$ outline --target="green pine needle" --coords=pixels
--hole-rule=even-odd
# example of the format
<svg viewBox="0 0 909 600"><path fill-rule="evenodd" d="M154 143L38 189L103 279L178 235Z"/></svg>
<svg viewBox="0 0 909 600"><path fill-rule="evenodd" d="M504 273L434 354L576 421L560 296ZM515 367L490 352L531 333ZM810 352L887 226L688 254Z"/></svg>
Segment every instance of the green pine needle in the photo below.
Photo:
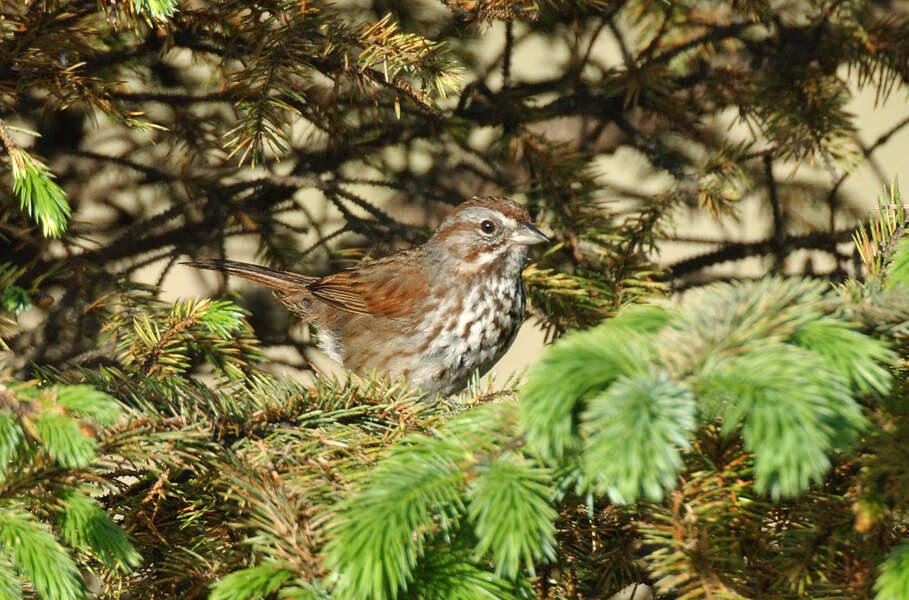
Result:
<svg viewBox="0 0 909 600"><path fill-rule="evenodd" d="M66 193L53 181L55 176L45 165L20 149L15 149L11 155L13 170L13 188L15 195L19 198L20 208L33 220L41 226L44 237L60 237L65 230L70 216L70 207L66 200Z"/></svg>
<svg viewBox="0 0 909 600"><path fill-rule="evenodd" d="M539 456L547 460L561 460L574 442L576 407L583 398L600 393L620 376L646 371L653 356L649 335L666 323L671 314L657 307L633 307L593 329L568 335L544 351L543 358L529 374L527 381L521 390L521 422L527 445Z"/></svg>
<svg viewBox="0 0 909 600"><path fill-rule="evenodd" d="M31 299L28 293L22 288L15 285L11 285L4 290L0 299L0 306L6 311L17 315L31 306Z"/></svg>
<svg viewBox="0 0 909 600"><path fill-rule="evenodd" d="M37 523L32 516L23 510L8 506L0 507L0 556L10 556L15 570L31 582L40 600L82 600L86 598L79 572L70 556L44 525Z"/></svg>
<svg viewBox="0 0 909 600"><path fill-rule="evenodd" d="M330 600L330 594L317 582L303 581L298 579L291 585L287 585L283 587L278 591L277 596L278 600Z"/></svg>
<svg viewBox="0 0 909 600"><path fill-rule="evenodd" d="M345 502L331 528L332 536L326 547L327 560L338 572L337 596L346 599L373 598L377 600L396 599L407 584L419 557L423 555L425 536L451 527L458 514L463 511L461 491L467 477L459 461L471 456L457 444L420 435L410 437L407 443L400 445L370 474L370 478L360 491Z"/></svg>
<svg viewBox="0 0 909 600"><path fill-rule="evenodd" d="M196 299L176 303L172 305L156 304L133 317L130 328L122 330L119 335L118 348L121 363L126 366L136 365L144 374L164 376L185 372L191 365L193 355L200 355L217 370L232 380L242 379L249 362L263 358L244 318L248 313L231 301L225 300Z"/></svg>
<svg viewBox="0 0 909 600"><path fill-rule="evenodd" d="M95 458L97 446L96 441L82 425L109 425L116 421L120 413L119 404L109 396L88 385L55 386L42 389L32 384L18 387L15 394L22 403L23 423L27 424L32 436L38 438L44 451L63 466L73 468L84 468ZM19 439L22 424L14 421L13 426L3 428L0 437L0 474L15 450ZM12 418L9 412L0 411L0 425Z"/></svg>
<svg viewBox="0 0 909 600"><path fill-rule="evenodd" d="M874 585L875 595L874 600L904 600L909 597L909 542L893 549L888 555L881 568L880 574Z"/></svg>
<svg viewBox="0 0 909 600"><path fill-rule="evenodd" d="M474 467L476 475L469 485L470 504L468 511L477 538L476 551L477 556L490 555L496 575L510 578L517 576L522 565L528 573L533 573L535 563L545 558L551 561L555 556L554 521L557 515L550 503L549 477L547 472L514 453L507 453L495 458L491 463Z"/></svg>
<svg viewBox="0 0 909 600"><path fill-rule="evenodd" d="M620 376L604 393L593 398L581 416L582 422L581 430L587 438L584 449L583 468L599 494L607 493L612 503L621 504L633 502L643 497L656 502L663 498L663 489L673 487L677 473L682 467L681 449L690 448L688 437L695 427L695 399L688 388L672 381L666 372L654 372Z"/></svg>
<svg viewBox="0 0 909 600"><path fill-rule="evenodd" d="M213 586L208 600L259 600L270 596L295 574L277 563L267 562L262 564L232 572L219 580Z"/></svg>
<svg viewBox="0 0 909 600"><path fill-rule="evenodd" d="M22 582L14 570L5 564L7 558L0 554L0 600L19 600L23 599Z"/></svg>
<svg viewBox="0 0 909 600"><path fill-rule="evenodd" d="M521 578L505 579L478 566L472 560L472 553L467 540L463 540L460 535L452 541L433 546L415 569L412 582L408 589L408 598L416 600L525 600L533 597L532 589L527 580Z"/></svg>
<svg viewBox="0 0 909 600"><path fill-rule="evenodd" d="M846 378L855 390L862 393L884 395L890 388L891 376L885 365L896 365L896 355L881 341L860 333L844 322L826 317L804 324L798 331L795 337L795 343L819 354L828 360L830 367Z"/></svg>
<svg viewBox="0 0 909 600"><path fill-rule="evenodd" d="M726 434L732 433L740 423L746 447L755 453L755 487L762 492L769 492L773 498L792 497L804 492L813 483L821 479L831 465L827 454L834 449L846 449L866 423L860 409L850 396L846 379L831 368L823 356L790 344L768 343L718 363L696 376L694 387L706 410L706 415L718 417Z"/></svg>
<svg viewBox="0 0 909 600"><path fill-rule="evenodd" d="M140 15L144 15L153 20L164 20L174 15L177 11L179 0L132 0L132 5L135 12Z"/></svg>
<svg viewBox="0 0 909 600"><path fill-rule="evenodd" d="M757 283L714 285L687 295L677 314L653 307L629 310L589 331L568 335L546 351L522 391L521 420L528 449L572 474L575 460L582 466L577 483L609 496L614 503L630 502L643 497L659 501L683 465L681 450L689 447L689 437L699 420L703 425L718 419L726 436L741 431L747 449L754 453L755 487L775 498L797 496L828 473L831 452L848 450L868 424L851 392L887 394L892 380L885 366L894 362L894 354L882 343L855 330L829 310L835 301L826 283L809 280L770 278Z"/></svg>
<svg viewBox="0 0 909 600"><path fill-rule="evenodd" d="M892 261L887 271L887 287L890 288L897 286L909 286L909 237L903 237L896 245L893 255Z"/></svg>
<svg viewBox="0 0 909 600"><path fill-rule="evenodd" d="M110 516L99 507L94 499L75 491L65 491L61 498L64 509L59 516L59 525L66 543L93 556L109 568L126 572L140 564L141 557L129 541L124 530L113 521Z"/></svg>
<svg viewBox="0 0 909 600"><path fill-rule="evenodd" d="M46 410L36 415L33 420L34 427L40 438L43 448L50 457L65 467L74 468L82 468L88 465L96 456L97 444L96 440L83 433L78 422L70 416L57 412Z"/></svg>
<svg viewBox="0 0 909 600"><path fill-rule="evenodd" d="M204 324L215 334L223 339L229 339L234 332L240 328L242 320L245 315L244 311L233 302L225 300L218 300L209 302L204 300L198 303L199 311L199 321Z"/></svg>
<svg viewBox="0 0 909 600"><path fill-rule="evenodd" d="M22 439L23 432L21 427L12 413L8 410L0 410L0 483L4 480L9 466L16 455L17 450Z"/></svg>
<svg viewBox="0 0 909 600"><path fill-rule="evenodd" d="M109 425L115 423L120 413L120 406L115 399L103 392L89 385L71 385L52 388L56 393L56 402L67 409L72 415L104 425Z"/></svg>
<svg viewBox="0 0 909 600"><path fill-rule="evenodd" d="M356 60L362 70L373 69L380 70L388 83L396 82L398 87L407 91L410 96L428 105L430 100L423 93L399 80L399 75L404 74L420 80L423 88L431 89L442 99L459 88L461 83L460 68L452 59L444 43L434 41L416 33L401 33L397 24L390 13L378 21L365 26L360 34L360 42L363 48Z"/></svg>

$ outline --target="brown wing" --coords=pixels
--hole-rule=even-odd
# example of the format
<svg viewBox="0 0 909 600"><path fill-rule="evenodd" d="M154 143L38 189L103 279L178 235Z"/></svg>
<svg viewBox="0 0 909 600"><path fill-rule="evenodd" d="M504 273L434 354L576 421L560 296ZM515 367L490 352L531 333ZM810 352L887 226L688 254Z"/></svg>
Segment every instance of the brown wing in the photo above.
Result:
<svg viewBox="0 0 909 600"><path fill-rule="evenodd" d="M429 294L428 283L421 273L409 263L406 253L400 253L324 277L308 287L311 293L320 300L335 307L357 314L394 318L403 316L415 309L417 304Z"/></svg>

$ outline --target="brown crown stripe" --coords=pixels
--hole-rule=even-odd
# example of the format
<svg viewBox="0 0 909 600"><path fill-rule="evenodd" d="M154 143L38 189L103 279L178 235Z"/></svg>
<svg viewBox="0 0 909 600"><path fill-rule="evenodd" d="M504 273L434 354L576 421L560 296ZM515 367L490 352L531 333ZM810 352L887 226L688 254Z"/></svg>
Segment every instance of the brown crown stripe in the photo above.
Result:
<svg viewBox="0 0 909 600"><path fill-rule="evenodd" d="M520 205L508 199L491 196L485 197L475 197L459 206L457 210L468 207L482 207L497 211L513 219L519 223L529 221L529 213Z"/></svg>

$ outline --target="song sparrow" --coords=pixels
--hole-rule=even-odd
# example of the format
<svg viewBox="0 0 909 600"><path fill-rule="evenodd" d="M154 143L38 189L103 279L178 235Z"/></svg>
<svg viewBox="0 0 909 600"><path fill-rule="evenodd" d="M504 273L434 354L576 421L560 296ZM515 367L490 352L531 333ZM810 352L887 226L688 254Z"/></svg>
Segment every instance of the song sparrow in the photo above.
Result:
<svg viewBox="0 0 909 600"><path fill-rule="evenodd" d="M409 384L429 393L447 395L462 390L475 370L482 375L491 368L512 344L525 312L525 295L521 274L530 245L548 240L530 221L526 210L511 200L493 197L475 198L456 207L425 244L319 278L305 276L227 260L204 260L185 263L196 268L222 271L268 286L282 304L315 326L320 347L333 359L358 374L376 373L407 377Z"/></svg>

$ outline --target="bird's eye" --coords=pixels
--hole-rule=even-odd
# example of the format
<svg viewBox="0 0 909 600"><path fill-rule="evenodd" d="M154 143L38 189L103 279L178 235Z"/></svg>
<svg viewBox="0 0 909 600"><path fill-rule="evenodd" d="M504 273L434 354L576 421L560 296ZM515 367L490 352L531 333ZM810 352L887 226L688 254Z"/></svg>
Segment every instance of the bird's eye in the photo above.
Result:
<svg viewBox="0 0 909 600"><path fill-rule="evenodd" d="M492 221L487 219L481 222L480 227L482 232L486 234L492 234L496 229L496 224Z"/></svg>

